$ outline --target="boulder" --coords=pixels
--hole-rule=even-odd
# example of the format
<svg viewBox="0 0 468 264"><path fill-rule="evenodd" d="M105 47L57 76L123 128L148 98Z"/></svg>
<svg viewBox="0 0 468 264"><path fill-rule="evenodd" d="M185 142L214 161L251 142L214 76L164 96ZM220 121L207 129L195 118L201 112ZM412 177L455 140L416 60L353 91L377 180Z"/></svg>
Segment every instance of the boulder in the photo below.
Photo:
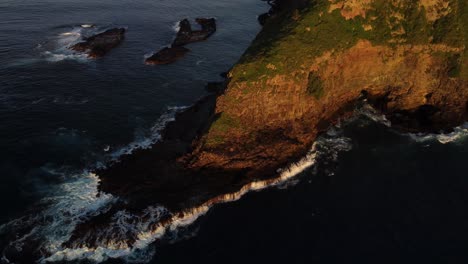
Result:
<svg viewBox="0 0 468 264"><path fill-rule="evenodd" d="M82 52L86 53L90 58L98 58L103 56L109 52L112 49L119 45L124 38L126 30L125 28L113 28L85 39L84 41L76 44L70 47L70 49L75 51Z"/></svg>

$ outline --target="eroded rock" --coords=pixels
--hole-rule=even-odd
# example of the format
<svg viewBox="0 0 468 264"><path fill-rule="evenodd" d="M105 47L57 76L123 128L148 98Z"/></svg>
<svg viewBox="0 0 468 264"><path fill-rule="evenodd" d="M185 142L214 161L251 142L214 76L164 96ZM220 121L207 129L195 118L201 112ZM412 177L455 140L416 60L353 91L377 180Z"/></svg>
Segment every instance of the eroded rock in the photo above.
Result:
<svg viewBox="0 0 468 264"><path fill-rule="evenodd" d="M205 40L209 37L216 32L216 20L213 18L197 18L196 21L201 27L201 30L193 30L190 23L188 19L185 19L179 22L179 30L177 34L175 39L170 47L166 47L161 50L145 60L145 64L154 65L169 64L175 62L189 52L190 50L182 46L192 43Z"/></svg>
<svg viewBox="0 0 468 264"><path fill-rule="evenodd" d="M175 46L177 47L166 47L161 50L145 60L146 65L147 64L154 65L158 65L169 64L174 62L185 55L185 54L189 52L190 50L184 47L179 47Z"/></svg>
<svg viewBox="0 0 468 264"><path fill-rule="evenodd" d="M180 29L177 34L176 38L171 46L183 46L191 43L205 40L216 32L216 20L213 18L197 18L196 21L201 27L201 30L192 30L190 22L186 19L182 20L179 24Z"/></svg>
<svg viewBox="0 0 468 264"><path fill-rule="evenodd" d="M85 39L84 41L74 45L69 48L75 51L82 52L86 53L90 58L98 58L103 56L109 52L112 49L119 45L124 38L126 30L125 28L113 28Z"/></svg>

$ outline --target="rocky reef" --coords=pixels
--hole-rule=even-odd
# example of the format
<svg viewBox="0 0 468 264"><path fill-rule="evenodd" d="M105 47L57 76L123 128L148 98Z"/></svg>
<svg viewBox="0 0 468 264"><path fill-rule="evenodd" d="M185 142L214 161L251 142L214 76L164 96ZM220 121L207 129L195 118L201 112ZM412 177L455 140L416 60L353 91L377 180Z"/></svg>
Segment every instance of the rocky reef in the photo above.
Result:
<svg viewBox="0 0 468 264"><path fill-rule="evenodd" d="M84 41L76 44L70 47L72 50L85 53L91 58L98 58L103 56L109 52L112 49L119 45L124 38L126 32L125 28L113 28L85 39Z"/></svg>

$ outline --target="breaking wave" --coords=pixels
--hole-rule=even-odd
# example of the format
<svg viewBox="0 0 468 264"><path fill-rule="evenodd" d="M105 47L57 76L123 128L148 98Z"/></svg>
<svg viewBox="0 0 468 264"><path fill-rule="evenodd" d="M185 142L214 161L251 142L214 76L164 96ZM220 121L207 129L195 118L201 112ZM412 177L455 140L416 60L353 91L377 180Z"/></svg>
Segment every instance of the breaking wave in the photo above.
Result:
<svg viewBox="0 0 468 264"><path fill-rule="evenodd" d="M171 28L172 28L174 32L178 33L180 29L180 21L178 21L174 24L173 24Z"/></svg>
<svg viewBox="0 0 468 264"><path fill-rule="evenodd" d="M39 203L38 207L43 208L41 212L32 213L31 215L20 218L0 226L0 234L6 232L10 229L15 229L16 239L9 242L9 248L14 248L15 252L22 253L25 243L41 243L41 249L51 252L57 251L65 241L69 239L74 228L80 223L109 209L111 204L116 201L116 198L109 194L98 192L99 177L91 173L83 172L85 173L72 175L66 182L58 186L52 191L53 195L44 199ZM3 251L2 260L9 264L8 258ZM55 171L49 173L63 175L65 172Z"/></svg>
<svg viewBox="0 0 468 264"><path fill-rule="evenodd" d="M85 62L89 60L86 55L81 53L77 53L70 50L69 51L69 47L79 42L86 35L90 34L94 31L93 27L86 25L79 25L81 26L76 26L65 32L61 32L56 35L50 39L47 43L39 45L38 48L42 50L41 55L42 58L49 62L58 62L66 60L72 60L80 62Z"/></svg>
<svg viewBox="0 0 468 264"><path fill-rule="evenodd" d="M468 138L468 123L467 123L455 128L452 132L448 133L432 134L417 133L417 134L412 133L408 135L412 138L412 139L418 142L434 142L436 141L442 144L445 144L457 142L464 140Z"/></svg>
<svg viewBox="0 0 468 264"><path fill-rule="evenodd" d="M14 250L20 255L25 244L37 243L42 256L38 261L42 263L85 260L95 262L101 262L111 259L119 258L129 263L136 262L141 263L150 261L155 253L153 243L157 241L177 240L179 231L183 232L201 216L205 214L216 204L231 202L238 200L247 193L273 187L284 188L297 182L301 174L306 170L310 169L314 172L323 160L330 161L336 161L340 152L351 150L351 140L343 136L339 128L334 128L317 140L313 145L311 149L303 158L287 167L277 171L278 177L265 180L255 181L245 185L238 191L217 196L198 206L179 212L171 212L162 205L156 204L136 213L121 209L112 209L121 202L119 198L98 191L99 176L88 172L75 174L68 180L54 189L52 195L40 202L42 209L25 217L12 221L0 227L0 234L9 230L13 229L18 238L10 242L9 250L3 252L3 261L8 263L10 255L4 253ZM166 114L162 115L152 130L152 136L142 141L137 141L111 154L115 160L121 155L130 154L136 149L149 147L161 138L160 131L170 122L174 120L176 113L187 107L171 107ZM110 222L103 228L99 230L98 239L92 247L83 242L87 237L95 234L85 234L71 245L66 244L70 239L76 227L94 217L106 213L110 216ZM66 172L52 171L50 172L66 176Z"/></svg>
<svg viewBox="0 0 468 264"><path fill-rule="evenodd" d="M188 108L188 106L181 106L177 107L168 107L166 112L162 115L160 117L153 127L150 130L150 135L146 136L127 145L126 146L115 151L110 154L112 160L116 160L123 155L127 155L132 154L135 150L140 149L147 149L151 147L155 143L160 140L162 136L160 133L166 126L169 123L175 120L176 114Z"/></svg>
<svg viewBox="0 0 468 264"><path fill-rule="evenodd" d="M150 260L154 253L149 246L156 241L164 239L178 230L192 224L201 216L207 213L211 207L217 204L231 202L238 200L247 193L273 187L282 187L306 170L313 167L319 158L331 158L336 161L339 152L352 149L350 139L338 135L335 130L320 139L313 146L307 155L297 162L292 164L286 168L278 170L279 177L271 179L252 182L244 186L236 192L220 195L199 206L187 209L181 212L170 212L162 206L151 206L147 208L139 215L135 215L123 210L116 212L112 218L112 223L98 236L106 238L96 247L79 246L63 249L55 252L44 260L50 262L79 260L86 259L98 262L104 261L110 258L121 258L129 262L138 256L139 262L143 259ZM134 242L129 245L129 237L133 238Z"/></svg>
<svg viewBox="0 0 468 264"><path fill-rule="evenodd" d="M44 167L45 170L56 178L63 179L63 183L52 187L47 193L47 197L38 202L36 208L26 216L13 220L0 226L0 236L14 231L16 239L9 241L9 246L3 251L0 263L10 263L6 252L12 249L20 254L23 250L24 243L39 243L41 251L52 253L63 250L62 244L69 240L73 231L77 225L84 222L94 216L107 212L119 198L98 190L100 180L98 176L88 171L78 172L71 172L66 169L53 169ZM151 135L147 138L140 141L136 141L125 147L111 154L112 159L118 159L119 155L130 154L136 149L149 147L161 138L160 132L168 123L174 120L176 113L187 107L169 107L167 112L163 114L151 129ZM130 224L124 225L126 217L123 211L120 216L116 218L118 224L110 229L115 230L117 226L122 230ZM143 213L143 216L155 216L151 207ZM144 226L136 225L136 229L144 229ZM46 261L45 257L39 261ZM97 163L96 167L103 166ZM111 232L118 235L118 232Z"/></svg>

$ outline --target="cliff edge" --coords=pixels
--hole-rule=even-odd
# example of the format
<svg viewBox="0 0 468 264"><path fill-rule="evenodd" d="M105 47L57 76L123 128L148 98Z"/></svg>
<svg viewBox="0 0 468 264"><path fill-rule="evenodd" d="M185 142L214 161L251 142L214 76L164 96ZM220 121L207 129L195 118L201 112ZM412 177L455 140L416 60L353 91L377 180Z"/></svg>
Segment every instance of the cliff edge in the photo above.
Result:
<svg viewBox="0 0 468 264"><path fill-rule="evenodd" d="M415 1L397 0L305 0L299 1L275 1L260 33L238 63L228 74L229 79L226 90L217 100L214 120L207 132L196 145L196 150L186 159L192 169L242 169L252 176L266 175L275 172L277 168L288 163L292 157L297 157L306 153L319 133L351 111L358 100L366 100L387 115L394 127L408 131L437 131L449 129L467 120L468 92L468 17L468 3L464 0L419 0Z"/></svg>

